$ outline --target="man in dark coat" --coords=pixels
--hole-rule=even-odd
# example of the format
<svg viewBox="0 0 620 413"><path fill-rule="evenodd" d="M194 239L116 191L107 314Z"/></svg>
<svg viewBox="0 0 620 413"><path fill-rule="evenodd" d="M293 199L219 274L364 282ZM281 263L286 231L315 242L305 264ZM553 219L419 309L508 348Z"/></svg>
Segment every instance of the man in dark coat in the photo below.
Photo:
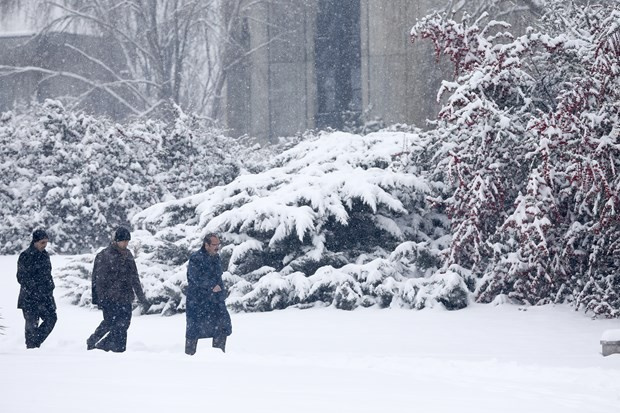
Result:
<svg viewBox="0 0 620 413"><path fill-rule="evenodd" d="M25 320L25 339L27 348L38 348L45 340L53 329L57 321L56 306L53 294L55 286L51 275L52 267L48 252L45 250L49 240L45 230L40 229L33 231L33 236L29 248L22 252L18 258L17 279L20 285L20 290L17 307L22 309Z"/></svg>
<svg viewBox="0 0 620 413"><path fill-rule="evenodd" d="M105 351L124 352L126 348L127 334L132 315L132 304L136 295L143 306L148 310L149 304L141 286L137 269L133 255L127 247L131 237L130 232L125 228L121 227L116 230L113 242L106 248L97 254L94 263L92 278L92 302L103 310L103 320L92 335L87 340L87 349L101 349Z"/></svg>
<svg viewBox="0 0 620 413"><path fill-rule="evenodd" d="M220 244L219 236L209 233L204 239L202 248L190 256L187 273L188 285L186 297L186 341L185 352L189 355L195 354L199 338L213 338L212 346L220 349L224 352L227 338L232 332L232 325L230 316L226 307L225 300L227 295L222 280L222 263L218 253Z"/></svg>

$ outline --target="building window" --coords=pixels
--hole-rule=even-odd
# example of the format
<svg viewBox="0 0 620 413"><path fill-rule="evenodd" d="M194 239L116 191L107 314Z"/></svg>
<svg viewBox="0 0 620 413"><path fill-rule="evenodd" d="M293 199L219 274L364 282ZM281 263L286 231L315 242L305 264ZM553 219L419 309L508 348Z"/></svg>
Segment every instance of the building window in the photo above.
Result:
<svg viewBox="0 0 620 413"><path fill-rule="evenodd" d="M315 121L316 127L322 129L327 128L342 129L352 126L358 122L362 111L361 96L361 62L360 39L360 0L319 0L319 5L316 26L315 49L315 67L316 71L318 108Z"/></svg>

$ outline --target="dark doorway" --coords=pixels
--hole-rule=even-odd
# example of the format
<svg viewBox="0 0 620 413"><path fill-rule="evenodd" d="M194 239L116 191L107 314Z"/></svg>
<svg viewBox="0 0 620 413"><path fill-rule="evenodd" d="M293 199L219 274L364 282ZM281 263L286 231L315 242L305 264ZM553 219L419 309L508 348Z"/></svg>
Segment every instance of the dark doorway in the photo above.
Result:
<svg viewBox="0 0 620 413"><path fill-rule="evenodd" d="M361 96L360 10L360 0L319 0L319 4L316 25L315 50L315 66L316 72L318 109L316 117L316 127L322 129L327 128L342 129L356 124L359 120L362 111Z"/></svg>

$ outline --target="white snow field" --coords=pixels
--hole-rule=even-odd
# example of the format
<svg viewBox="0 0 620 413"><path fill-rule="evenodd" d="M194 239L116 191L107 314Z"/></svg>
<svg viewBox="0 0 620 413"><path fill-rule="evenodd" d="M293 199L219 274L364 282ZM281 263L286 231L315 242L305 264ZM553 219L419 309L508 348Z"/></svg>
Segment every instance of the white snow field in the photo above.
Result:
<svg viewBox="0 0 620 413"><path fill-rule="evenodd" d="M59 319L54 331L40 349L26 350L23 338L23 316L16 306L18 286L15 276L17 256L0 256L0 324L6 326L0 338L0 413L146 412L315 412L391 412L620 413L620 355L601 356L600 338L607 330L620 328L620 320L595 320L566 306L524 308L511 305L477 305L455 312L441 310L359 309L349 312L328 308L300 310L294 309L264 313L232 314L233 328L226 355L210 347L210 340L200 340L197 354L192 357L183 354L185 315L169 317L135 315L130 326L127 352L120 354L86 350L85 340L101 320L101 311L71 306L58 288L55 292ZM56 269L65 258L52 256L52 264Z"/></svg>

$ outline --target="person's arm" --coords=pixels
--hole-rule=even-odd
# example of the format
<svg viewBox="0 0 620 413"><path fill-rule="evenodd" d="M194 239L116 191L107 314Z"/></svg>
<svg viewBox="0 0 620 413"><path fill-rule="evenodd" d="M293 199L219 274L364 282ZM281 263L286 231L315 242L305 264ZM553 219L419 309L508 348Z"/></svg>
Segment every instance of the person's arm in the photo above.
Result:
<svg viewBox="0 0 620 413"><path fill-rule="evenodd" d="M129 260L130 269L131 273L131 281L133 290L137 297L139 302L145 307L150 307L150 304L145 294L141 285L137 268L135 261L132 255Z"/></svg>
<svg viewBox="0 0 620 413"><path fill-rule="evenodd" d="M222 292L224 289L224 285L222 277L222 269L221 260L218 255L218 259L214 262L212 268L211 266L212 274L214 279L214 283L216 284L212 291L216 293Z"/></svg>
<svg viewBox="0 0 620 413"><path fill-rule="evenodd" d="M32 266L28 256L26 253L21 253L18 259L17 279L22 289L23 289L27 292L33 292L34 288L34 280L31 272Z"/></svg>
<svg viewBox="0 0 620 413"><path fill-rule="evenodd" d="M26 279L28 278L28 272L27 268L26 261L24 254L20 254L20 255L18 259L17 268L17 280L19 284L23 287Z"/></svg>
<svg viewBox="0 0 620 413"><path fill-rule="evenodd" d="M96 255L93 267L92 276L92 287L91 291L92 299L92 304L97 305L99 304L99 299L97 289L97 280L99 273L101 269L101 262L102 258L101 253Z"/></svg>
<svg viewBox="0 0 620 413"><path fill-rule="evenodd" d="M45 257L47 264L47 268L49 268L49 273L44 274L46 275L44 281L44 289L43 293L46 294L53 294L53 290L55 289L55 284L54 282L52 273L53 269L51 264L51 260L48 253L46 251L45 253Z"/></svg>

